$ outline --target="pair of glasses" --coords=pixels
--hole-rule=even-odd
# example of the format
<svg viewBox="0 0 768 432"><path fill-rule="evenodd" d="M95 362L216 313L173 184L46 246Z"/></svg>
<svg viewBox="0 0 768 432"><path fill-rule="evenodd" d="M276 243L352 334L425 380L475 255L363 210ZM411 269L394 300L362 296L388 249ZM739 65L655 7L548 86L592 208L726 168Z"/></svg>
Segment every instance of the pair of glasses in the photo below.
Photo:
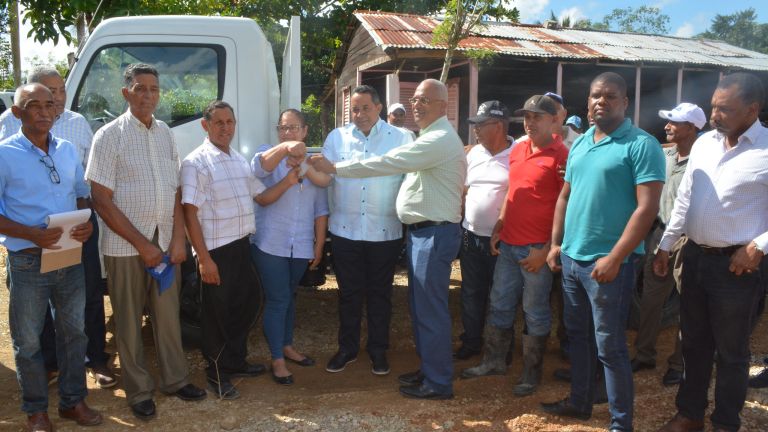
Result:
<svg viewBox="0 0 768 432"><path fill-rule="evenodd" d="M410 104L415 105L416 103L420 103L423 105L428 105L431 103L431 99L427 97L421 96L419 97L411 97L409 100Z"/></svg>
<svg viewBox="0 0 768 432"><path fill-rule="evenodd" d="M279 133L294 132L292 133L298 132L301 128L301 126L297 125L278 125L277 127L276 125L276 129Z"/></svg>
<svg viewBox="0 0 768 432"><path fill-rule="evenodd" d="M51 181L55 184L60 184L61 180L59 175L57 171L53 160L50 155L45 154L39 161L44 164L49 170L49 177Z"/></svg>

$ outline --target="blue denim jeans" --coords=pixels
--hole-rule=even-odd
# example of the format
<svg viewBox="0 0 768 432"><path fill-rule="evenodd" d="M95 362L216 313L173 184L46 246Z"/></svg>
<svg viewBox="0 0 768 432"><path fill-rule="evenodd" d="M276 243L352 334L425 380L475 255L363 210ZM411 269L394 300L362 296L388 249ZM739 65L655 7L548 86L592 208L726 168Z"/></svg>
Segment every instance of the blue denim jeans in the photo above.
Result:
<svg viewBox="0 0 768 432"><path fill-rule="evenodd" d="M544 336L550 334L551 322L551 310L549 302L552 279L552 273L546 264L535 273L526 271L518 262L528 256L532 248L541 248L543 244L537 244L518 246L500 242L500 254L497 260L493 278L493 285L490 296L489 323L497 328L508 329L513 327L518 304L522 303L528 335L537 336Z"/></svg>
<svg viewBox="0 0 768 432"><path fill-rule="evenodd" d="M275 256L262 251L256 246L251 244L251 254L260 276L265 294L265 303L263 321L263 329L269 346L272 360L284 358L283 347L293 344L293 331L295 319L295 297L298 284L309 263L308 259Z"/></svg>
<svg viewBox="0 0 768 432"><path fill-rule="evenodd" d="M464 330L460 337L464 346L470 349L480 350L483 344L482 335L485 321L489 295L493 281L494 270L497 257L490 254L490 237L480 236L475 234L468 230L464 229L460 254L460 260L462 280L461 285L461 317Z"/></svg>
<svg viewBox="0 0 768 432"><path fill-rule="evenodd" d="M633 380L625 333L635 280L636 255L630 255L629 261L621 265L617 276L612 282L600 284L591 277L596 261L576 261L562 253L564 309L564 319L570 343L570 355L573 372L570 399L573 406L582 411L591 413L595 384L594 379L598 357L604 368L611 418L610 428L630 432L633 427L633 405L634 397Z"/></svg>
<svg viewBox="0 0 768 432"><path fill-rule="evenodd" d="M459 224L453 223L444 225L427 227L415 230L408 230L407 243L409 279L409 299L416 349L421 361L420 369L425 375L424 385L439 393L452 394L453 366L451 329L452 325L448 302L448 297L452 262L459 251L461 236Z"/></svg>
<svg viewBox="0 0 768 432"><path fill-rule="evenodd" d="M48 386L40 342L40 337L49 303L53 313L56 336L56 348L60 372L58 385L59 393L59 407L65 409L73 407L87 396L85 378L85 355L87 340L84 330L85 288L82 264L41 274L40 269L41 256L26 253L8 251L7 266L10 291L9 320L18 380L22 393L22 410L28 414L48 411Z"/></svg>

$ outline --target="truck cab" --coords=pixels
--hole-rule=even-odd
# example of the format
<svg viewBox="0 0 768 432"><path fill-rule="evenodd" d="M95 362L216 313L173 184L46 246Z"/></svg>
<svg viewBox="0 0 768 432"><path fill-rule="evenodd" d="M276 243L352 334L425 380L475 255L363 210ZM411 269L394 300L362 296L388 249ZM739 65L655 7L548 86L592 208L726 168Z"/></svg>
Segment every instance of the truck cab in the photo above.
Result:
<svg viewBox="0 0 768 432"><path fill-rule="evenodd" d="M99 25L78 52L66 82L68 108L84 115L95 131L127 110L127 104L121 94L124 67L132 63L147 63L157 68L160 76L161 96L155 117L167 123L173 131L182 158L203 142L205 134L199 122L204 108L214 99L224 100L233 106L238 119L236 135L231 145L249 160L260 144L277 142L275 129L280 107L280 92L271 45L253 19L189 16L143 16L107 19Z"/></svg>

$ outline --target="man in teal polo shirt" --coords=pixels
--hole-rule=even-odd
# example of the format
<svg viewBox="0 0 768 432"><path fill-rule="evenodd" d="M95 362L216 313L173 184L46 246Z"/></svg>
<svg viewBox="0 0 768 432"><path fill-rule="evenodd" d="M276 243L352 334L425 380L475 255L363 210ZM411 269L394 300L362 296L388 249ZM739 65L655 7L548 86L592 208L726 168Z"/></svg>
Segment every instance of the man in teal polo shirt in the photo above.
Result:
<svg viewBox="0 0 768 432"><path fill-rule="evenodd" d="M542 404L544 411L561 416L588 419L591 415L598 356L604 368L611 418L610 431L632 431L634 393L630 361L626 343L625 330L635 279L635 262L643 251L642 241L658 211L661 192L665 178L665 160L660 144L655 138L631 124L624 116L628 103L625 80L616 73L608 72L599 75L591 82L587 110L596 124L573 143L566 167L565 182L556 207L552 236L552 246L548 259L551 268L563 271L564 319L571 346L570 353L573 371L570 396L561 401Z"/></svg>

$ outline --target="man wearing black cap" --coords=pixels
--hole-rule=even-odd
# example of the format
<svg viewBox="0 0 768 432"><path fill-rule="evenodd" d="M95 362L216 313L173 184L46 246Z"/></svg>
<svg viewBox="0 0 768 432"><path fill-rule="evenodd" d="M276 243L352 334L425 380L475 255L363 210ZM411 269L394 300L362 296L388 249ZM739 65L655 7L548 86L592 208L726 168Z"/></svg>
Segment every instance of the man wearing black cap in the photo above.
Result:
<svg viewBox="0 0 768 432"><path fill-rule="evenodd" d="M480 353L483 342L482 338L486 309L496 260L496 256L491 254L490 245L491 235L507 191L509 167L508 159L512 141L507 135L509 123L509 109L499 101L493 100L481 104L475 117L471 117L467 120L472 126L479 145L473 146L467 154L467 172L463 227L463 236L460 257L462 280L461 299L462 322L464 330L461 336L462 345L454 354L455 359L464 360Z"/></svg>
<svg viewBox="0 0 768 432"><path fill-rule="evenodd" d="M518 304L522 300L525 317L526 330L522 336L524 364L522 375L512 392L519 397L534 393L541 378L543 356L551 325L549 296L553 275L545 263L550 245L551 230L556 202L564 180L558 172L566 162L568 153L560 135L551 133L556 122L557 110L556 102L547 96L535 95L513 114L524 116L524 126L529 138L517 143L511 150L509 160L509 188L493 230L490 243L491 254L498 255L490 297L484 356L481 365L462 371L462 377L467 378L506 372L505 355L510 341L514 336L513 325Z"/></svg>

